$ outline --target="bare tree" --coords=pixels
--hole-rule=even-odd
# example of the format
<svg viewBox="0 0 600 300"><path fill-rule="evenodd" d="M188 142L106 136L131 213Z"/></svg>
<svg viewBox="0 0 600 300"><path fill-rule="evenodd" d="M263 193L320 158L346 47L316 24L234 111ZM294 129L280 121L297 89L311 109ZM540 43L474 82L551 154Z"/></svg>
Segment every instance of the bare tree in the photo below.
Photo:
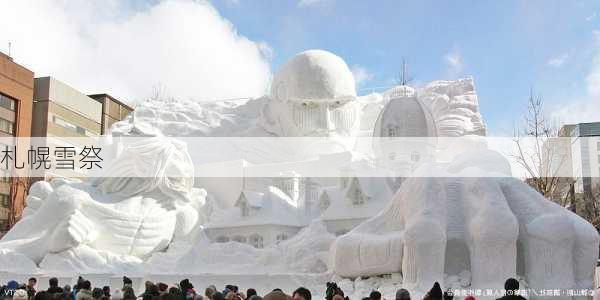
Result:
<svg viewBox="0 0 600 300"><path fill-rule="evenodd" d="M516 161L526 172L528 176L527 182L544 196L558 203L563 206L574 205L574 196L573 185L575 181L571 178L564 176L563 170L568 166L570 154L570 144L568 140L559 138L559 129L544 114L542 97L531 91L528 101L527 110L522 128L515 131L516 154L512 155Z"/></svg>

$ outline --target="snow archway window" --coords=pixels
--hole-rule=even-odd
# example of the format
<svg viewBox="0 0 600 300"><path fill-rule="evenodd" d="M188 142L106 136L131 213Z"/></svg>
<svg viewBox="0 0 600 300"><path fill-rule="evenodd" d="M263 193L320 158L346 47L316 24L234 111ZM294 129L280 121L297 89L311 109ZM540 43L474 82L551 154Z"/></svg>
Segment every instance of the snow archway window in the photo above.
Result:
<svg viewBox="0 0 600 300"><path fill-rule="evenodd" d="M219 236L218 238L217 236L216 242L219 243L224 243L229 242L229 238L225 236Z"/></svg>
<svg viewBox="0 0 600 300"><path fill-rule="evenodd" d="M247 241L246 237L242 236L234 236L232 240L239 243L246 243Z"/></svg>
<svg viewBox="0 0 600 300"><path fill-rule="evenodd" d="M331 203L330 199L329 201L329 196L325 193L321 196L321 200L319 202L319 209L322 213L323 212L328 208Z"/></svg>
<svg viewBox="0 0 600 300"><path fill-rule="evenodd" d="M364 198L362 193L360 189L359 188L355 188L351 195L352 197L352 203L355 205L361 205L365 203Z"/></svg>
<svg viewBox="0 0 600 300"><path fill-rule="evenodd" d="M284 241L288 239L288 238L287 234L283 233L279 234L278 234L276 238L277 243L279 244L279 243Z"/></svg>
<svg viewBox="0 0 600 300"><path fill-rule="evenodd" d="M250 237L250 244L256 248L263 248L263 237L257 234L255 234Z"/></svg>

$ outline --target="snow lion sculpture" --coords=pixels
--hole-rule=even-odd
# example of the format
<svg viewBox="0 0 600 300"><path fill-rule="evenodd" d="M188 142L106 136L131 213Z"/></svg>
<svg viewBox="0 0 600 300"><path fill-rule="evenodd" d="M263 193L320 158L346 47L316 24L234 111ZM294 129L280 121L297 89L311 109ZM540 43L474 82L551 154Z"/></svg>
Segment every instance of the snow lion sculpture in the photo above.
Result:
<svg viewBox="0 0 600 300"><path fill-rule="evenodd" d="M531 289L592 289L593 272L598 252L599 235L592 225L568 210L548 200L520 180L501 174L495 176L493 172L504 170L510 172L510 166L499 153L488 150L474 150L460 155L447 167L431 164L420 169L425 174L417 175L405 181L388 207L379 214L337 239L332 249L334 270L340 276L353 277L402 272L404 285L414 291L424 292L436 281L443 284L444 274L457 275L465 270L471 272L471 288L501 289L505 280L518 274L526 278ZM433 178L426 174L436 174Z"/></svg>
<svg viewBox="0 0 600 300"><path fill-rule="evenodd" d="M0 241L0 264L7 269L13 263L16 270L23 270L23 262L29 261L29 265L38 265L45 270L91 272L121 272L138 270L142 262L156 252L165 250L173 241L186 236L196 226L198 215L189 202L194 176L193 167L185 145L171 139L159 135L138 138L126 145L120 154L106 170L105 176L91 181L78 182L60 179L49 182L39 181L32 186L27 201L28 207L23 217Z"/></svg>

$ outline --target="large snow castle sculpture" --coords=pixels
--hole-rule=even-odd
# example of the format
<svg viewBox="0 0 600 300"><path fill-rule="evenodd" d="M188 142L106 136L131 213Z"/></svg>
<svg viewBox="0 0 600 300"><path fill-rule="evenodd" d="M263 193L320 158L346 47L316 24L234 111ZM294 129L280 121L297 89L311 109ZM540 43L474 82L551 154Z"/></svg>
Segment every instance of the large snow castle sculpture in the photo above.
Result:
<svg viewBox="0 0 600 300"><path fill-rule="evenodd" d="M357 96L352 72L341 58L323 50L310 50L299 54L284 65L274 77L270 95L239 104L180 101L150 101L139 105L132 117L113 126L113 134L145 137L126 145L105 178L81 182L63 179L36 183L31 188L25 215L0 242L0 271L32 269L119 272L138 270L155 256L167 257L194 270L193 261L211 246L205 238L200 248L176 247L181 240L191 245L198 235L205 237L202 225L211 212L203 210L204 194L193 192L194 168L186 147L171 137L192 136L326 137L331 139L364 136L417 138L468 137L473 143L443 163L438 162L428 151L439 146L434 142L411 149L378 143L380 157L372 163L398 167L407 162L402 157L421 157L420 161L405 168L407 178L382 212L335 239L330 234L314 243L306 242L323 225L297 235L293 249L314 246L297 253L324 252L331 248L331 272L350 278L402 272L403 284L414 291L426 291L435 280L443 283L445 275L455 275L469 271L473 288L501 288L505 278L522 275L533 289L590 288L599 242L598 234L591 225L576 215L546 199L522 181L511 177L511 168L506 159L480 142L485 131L472 78L432 82L419 89L401 85L381 94ZM209 196L235 189L229 181L219 182L220 190L199 179L196 184L206 188ZM326 144L304 151L313 156L338 151ZM197 261L216 260L221 252L211 248L212 256ZM343 150L355 154L358 150L345 143ZM266 146L269 159L278 153L269 153L274 147ZM369 160L361 155L349 155L358 160ZM230 209L233 204L224 202L219 205ZM299 255L291 260L304 262ZM203 149L193 149L192 156ZM263 255L253 248L256 257ZM262 249L271 254L281 252Z"/></svg>

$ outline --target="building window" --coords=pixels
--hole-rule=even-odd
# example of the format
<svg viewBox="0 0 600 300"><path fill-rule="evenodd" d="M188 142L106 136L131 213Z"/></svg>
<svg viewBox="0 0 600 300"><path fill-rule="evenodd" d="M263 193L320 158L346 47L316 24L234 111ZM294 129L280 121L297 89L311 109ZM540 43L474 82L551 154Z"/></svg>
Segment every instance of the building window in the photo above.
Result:
<svg viewBox="0 0 600 300"><path fill-rule="evenodd" d="M418 162L420 159L420 155L417 151L411 153L411 161L416 162Z"/></svg>
<svg viewBox="0 0 600 300"><path fill-rule="evenodd" d="M250 237L250 244L256 248L263 248L263 237L257 234L255 234Z"/></svg>
<svg viewBox="0 0 600 300"><path fill-rule="evenodd" d="M224 243L229 242L229 238L225 236L219 236L218 238L217 236L216 242L219 243Z"/></svg>
<svg viewBox="0 0 600 300"><path fill-rule="evenodd" d="M12 135L14 135L14 123L2 118L0 118L0 131Z"/></svg>
<svg viewBox="0 0 600 300"><path fill-rule="evenodd" d="M10 97L0 94L0 107L2 107L8 109L12 111L15 111L16 105L16 100Z"/></svg>
<svg viewBox="0 0 600 300"><path fill-rule="evenodd" d="M52 118L53 122L58 125L62 127L75 132L81 135L87 135L88 131L84 128L73 124L53 114Z"/></svg>
<svg viewBox="0 0 600 300"><path fill-rule="evenodd" d="M240 243L246 243L247 241L246 237L242 236L235 236L231 239L234 241Z"/></svg>
<svg viewBox="0 0 600 300"><path fill-rule="evenodd" d="M287 234L283 233L277 235L276 240L276 241L278 245L279 243L284 241L288 239L288 238Z"/></svg>
<svg viewBox="0 0 600 300"><path fill-rule="evenodd" d="M0 205L5 208L11 207L10 206L10 196L6 194L0 194Z"/></svg>

